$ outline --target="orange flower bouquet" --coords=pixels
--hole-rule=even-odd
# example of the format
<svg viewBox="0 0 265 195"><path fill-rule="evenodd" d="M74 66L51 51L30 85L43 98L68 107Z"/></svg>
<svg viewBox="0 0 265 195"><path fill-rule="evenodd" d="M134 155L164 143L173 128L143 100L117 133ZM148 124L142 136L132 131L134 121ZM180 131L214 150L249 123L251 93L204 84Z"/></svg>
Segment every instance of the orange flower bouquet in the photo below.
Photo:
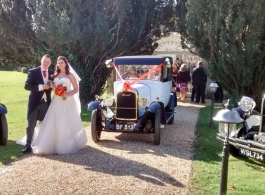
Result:
<svg viewBox="0 0 265 195"><path fill-rule="evenodd" d="M56 86L55 91L54 93L56 94L54 95L63 96L67 90L67 87L61 84L60 84ZM66 98L63 97L64 101Z"/></svg>

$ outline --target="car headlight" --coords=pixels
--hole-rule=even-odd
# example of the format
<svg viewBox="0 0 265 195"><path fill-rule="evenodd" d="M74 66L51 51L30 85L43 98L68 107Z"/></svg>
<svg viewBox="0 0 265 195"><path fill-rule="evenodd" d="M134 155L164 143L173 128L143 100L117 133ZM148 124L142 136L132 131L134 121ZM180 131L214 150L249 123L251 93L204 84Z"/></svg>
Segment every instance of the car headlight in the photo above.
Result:
<svg viewBox="0 0 265 195"><path fill-rule="evenodd" d="M104 106L108 106L106 107L112 106L113 102L113 99L108 97L106 97L103 101Z"/></svg>
<svg viewBox="0 0 265 195"><path fill-rule="evenodd" d="M140 98L138 104L140 107L146 107L148 104L148 99L146 98Z"/></svg>
<svg viewBox="0 0 265 195"><path fill-rule="evenodd" d="M240 107L244 112L248 112L252 110L256 105L255 101L251 98L249 97L243 96L238 104Z"/></svg>

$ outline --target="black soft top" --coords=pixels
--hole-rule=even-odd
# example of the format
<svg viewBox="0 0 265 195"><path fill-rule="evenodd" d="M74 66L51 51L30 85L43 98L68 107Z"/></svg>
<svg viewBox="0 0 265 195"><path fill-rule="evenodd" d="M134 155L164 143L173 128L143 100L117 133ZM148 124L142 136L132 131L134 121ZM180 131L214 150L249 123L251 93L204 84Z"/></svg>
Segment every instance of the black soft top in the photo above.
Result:
<svg viewBox="0 0 265 195"><path fill-rule="evenodd" d="M148 55L144 56L124 56L113 58L113 61L115 65L157 65L162 63L168 58L171 64L173 63L173 61L172 57L168 56L151 55Z"/></svg>

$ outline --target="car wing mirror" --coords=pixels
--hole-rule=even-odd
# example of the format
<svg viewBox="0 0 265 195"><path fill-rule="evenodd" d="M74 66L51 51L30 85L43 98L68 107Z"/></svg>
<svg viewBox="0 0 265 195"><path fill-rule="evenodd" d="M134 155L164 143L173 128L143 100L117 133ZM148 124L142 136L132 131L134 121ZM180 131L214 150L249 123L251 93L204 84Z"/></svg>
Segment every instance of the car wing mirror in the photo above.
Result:
<svg viewBox="0 0 265 195"><path fill-rule="evenodd" d="M113 67L114 64L112 59L108 59L110 60L106 60L105 63L107 68L109 68Z"/></svg>
<svg viewBox="0 0 265 195"><path fill-rule="evenodd" d="M170 59L168 58L167 57L164 61L164 65L167 67L171 67Z"/></svg>

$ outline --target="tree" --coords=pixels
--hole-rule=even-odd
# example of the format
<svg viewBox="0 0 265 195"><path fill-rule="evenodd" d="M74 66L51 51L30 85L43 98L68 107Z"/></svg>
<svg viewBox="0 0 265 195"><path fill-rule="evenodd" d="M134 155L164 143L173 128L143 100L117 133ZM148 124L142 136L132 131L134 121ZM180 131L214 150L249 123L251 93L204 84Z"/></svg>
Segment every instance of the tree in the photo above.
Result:
<svg viewBox="0 0 265 195"><path fill-rule="evenodd" d="M32 12L30 8L25 1L7 0L0 0L0 37L1 35L0 44L1 45L0 52L0 59L1 63L5 66L20 66L23 64L33 65L31 63L35 61L34 54L34 50L36 46L35 35L32 26L32 22L31 18Z"/></svg>
<svg viewBox="0 0 265 195"><path fill-rule="evenodd" d="M183 46L188 48L193 52L208 61L207 67L207 71L210 78L214 80L218 80L226 91L233 97L237 97L243 95L251 96L255 99L259 101L265 88L265 58L264 45L265 35L264 31L265 27L265 2L262 0L255 0L251 1L235 0L214 1L206 0L191 0L187 1L183 1L176 6L179 22L178 29L182 36Z"/></svg>
<svg viewBox="0 0 265 195"><path fill-rule="evenodd" d="M83 0L68 1L62 0L21 0L26 6L24 10L28 10L31 14L27 14L28 18L22 18L21 23L31 25L31 31L33 31L34 41L31 49L40 56L44 53L52 54L52 56L65 55L70 61L72 65L80 75L82 79L80 86L80 95L82 100L86 102L96 94L101 94L106 80L109 76L110 72L104 65L105 60L117 56L123 55L152 54L154 50L157 46L156 41L161 35L161 30L160 25L162 24L166 26L163 33L167 35L172 27L171 17L173 12L173 0L147 0L143 1L139 0L91 0L87 1ZM11 5L7 4L8 9L15 13L14 9ZM18 17L18 15L12 15L6 14L11 18ZM32 55L26 54L25 55L32 58ZM27 32L25 28L22 32ZM5 28L9 28L8 24Z"/></svg>
<svg viewBox="0 0 265 195"><path fill-rule="evenodd" d="M119 55L152 53L155 48L153 45L155 39L154 35L160 33L159 22L162 18L158 5L160 5L161 1L154 2L150 0L145 2L139 1L127 1L119 0L113 1L107 0L101 1L93 0L87 1L79 0L74 3L67 1L52 1L48 4L43 5L41 0L35 7L37 7L36 14L36 32L38 39L42 40L45 45L55 53L67 55L75 67L81 75L82 79L81 86L81 98L86 99L91 97L95 94L100 94L110 71L103 66L106 59ZM147 13L150 8L152 10L156 8L159 10Z"/></svg>

